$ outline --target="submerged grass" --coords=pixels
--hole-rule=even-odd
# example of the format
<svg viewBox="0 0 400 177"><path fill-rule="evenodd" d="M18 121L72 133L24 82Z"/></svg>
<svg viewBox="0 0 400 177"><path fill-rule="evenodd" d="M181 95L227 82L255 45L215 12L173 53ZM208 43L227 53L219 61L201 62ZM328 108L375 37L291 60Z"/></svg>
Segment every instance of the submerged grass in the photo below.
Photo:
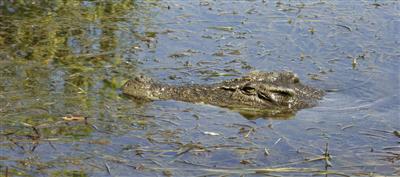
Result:
<svg viewBox="0 0 400 177"><path fill-rule="evenodd" d="M206 172L214 174L223 175L235 175L256 174L272 174L281 173L286 174L290 173L297 174L301 173L305 174L316 175L328 175L351 176L342 172L330 170L323 170L312 168L289 168L291 167L283 168L197 168L191 169L173 168L169 168L149 167L145 167L145 169L159 171L181 171L202 172Z"/></svg>

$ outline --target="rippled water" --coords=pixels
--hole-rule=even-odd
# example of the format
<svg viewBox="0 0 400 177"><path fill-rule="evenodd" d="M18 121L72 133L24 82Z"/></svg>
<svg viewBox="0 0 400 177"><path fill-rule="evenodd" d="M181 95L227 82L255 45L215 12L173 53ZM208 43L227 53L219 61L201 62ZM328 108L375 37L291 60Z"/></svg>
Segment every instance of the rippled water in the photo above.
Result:
<svg viewBox="0 0 400 177"><path fill-rule="evenodd" d="M0 1L0 175L7 176L193 176L242 175L257 176L266 174L288 176L334 175L359 176L400 175L400 148L399 144L400 118L400 74L400 34L400 3L396 1L285 1L272 2L257 0L223 1L74 1L62 2L33 1L29 3ZM169 84L212 83L240 76L253 70L268 71L290 70L298 74L303 83L326 90L327 94L316 107L300 111L290 119L262 118L250 120L231 110L207 105L184 103L171 100L146 103L138 103L122 95L119 88L128 79L142 73Z"/></svg>

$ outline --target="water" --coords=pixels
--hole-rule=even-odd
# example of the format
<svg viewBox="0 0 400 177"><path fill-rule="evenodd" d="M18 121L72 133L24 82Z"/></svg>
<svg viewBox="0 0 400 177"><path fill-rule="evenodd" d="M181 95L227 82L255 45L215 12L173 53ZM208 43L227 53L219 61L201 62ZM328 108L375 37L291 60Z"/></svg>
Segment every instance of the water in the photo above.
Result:
<svg viewBox="0 0 400 177"><path fill-rule="evenodd" d="M84 1L19 3L0 2L0 139L0 173L5 176L147 176L162 175L166 176L239 175L259 176L267 169L271 170L268 174L288 176L335 175L363 176L370 175L400 175L399 163L400 155L399 137L393 132L400 131L399 65L400 21L399 1L283 1L277 2L261 1L120 1L110 2ZM289 70L297 73L304 83L329 91L316 107L300 111L289 119L263 118L248 120L236 112L213 106L178 102L174 100L138 103L120 94L119 88L128 79L142 73L169 84L212 83L244 75L252 70L269 71ZM68 121L72 117L82 121ZM331 158L326 162L328 152Z"/></svg>

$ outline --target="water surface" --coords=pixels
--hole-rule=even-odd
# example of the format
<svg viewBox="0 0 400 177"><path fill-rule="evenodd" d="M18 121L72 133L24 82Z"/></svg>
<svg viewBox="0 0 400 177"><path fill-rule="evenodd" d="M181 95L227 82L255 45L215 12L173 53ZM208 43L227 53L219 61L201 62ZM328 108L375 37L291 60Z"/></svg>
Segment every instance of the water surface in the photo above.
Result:
<svg viewBox="0 0 400 177"><path fill-rule="evenodd" d="M231 1L166 1L64 1L0 2L0 171L3 176L147 176L161 175L169 176L268 175L289 176L334 175L359 176L400 175L400 148L399 144L400 118L399 78L400 38L400 5L398 1L282 1L276 2L247 0ZM184 103L171 100L146 103L138 103L122 95L119 89L124 82L140 73L169 84L211 83L242 76L253 70L266 71L292 71L298 74L303 83L329 91L316 107L300 111L288 120L268 117L249 120L231 110L207 105Z"/></svg>

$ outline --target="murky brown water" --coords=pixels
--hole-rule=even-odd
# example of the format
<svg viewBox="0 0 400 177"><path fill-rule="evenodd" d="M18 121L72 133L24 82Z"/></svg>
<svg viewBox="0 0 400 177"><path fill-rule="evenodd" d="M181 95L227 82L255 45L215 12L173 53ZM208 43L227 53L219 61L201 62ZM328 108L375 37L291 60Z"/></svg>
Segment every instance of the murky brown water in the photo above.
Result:
<svg viewBox="0 0 400 177"><path fill-rule="evenodd" d="M262 176L266 175L291 176L359 176L400 175L400 119L399 77L400 39L400 3L396 1L323 1L314 2L286 1L273 2L257 0L223 1L202 0L198 1L80 1L62 1L0 1L0 175L5 176L219 176ZM121 95L119 88L128 79L142 73L169 84L211 83L244 75L252 70L269 71L289 70L298 74L304 83L330 91L317 107L300 111L288 120L270 118L246 119L236 112L213 106L170 101L161 101L139 104Z"/></svg>

